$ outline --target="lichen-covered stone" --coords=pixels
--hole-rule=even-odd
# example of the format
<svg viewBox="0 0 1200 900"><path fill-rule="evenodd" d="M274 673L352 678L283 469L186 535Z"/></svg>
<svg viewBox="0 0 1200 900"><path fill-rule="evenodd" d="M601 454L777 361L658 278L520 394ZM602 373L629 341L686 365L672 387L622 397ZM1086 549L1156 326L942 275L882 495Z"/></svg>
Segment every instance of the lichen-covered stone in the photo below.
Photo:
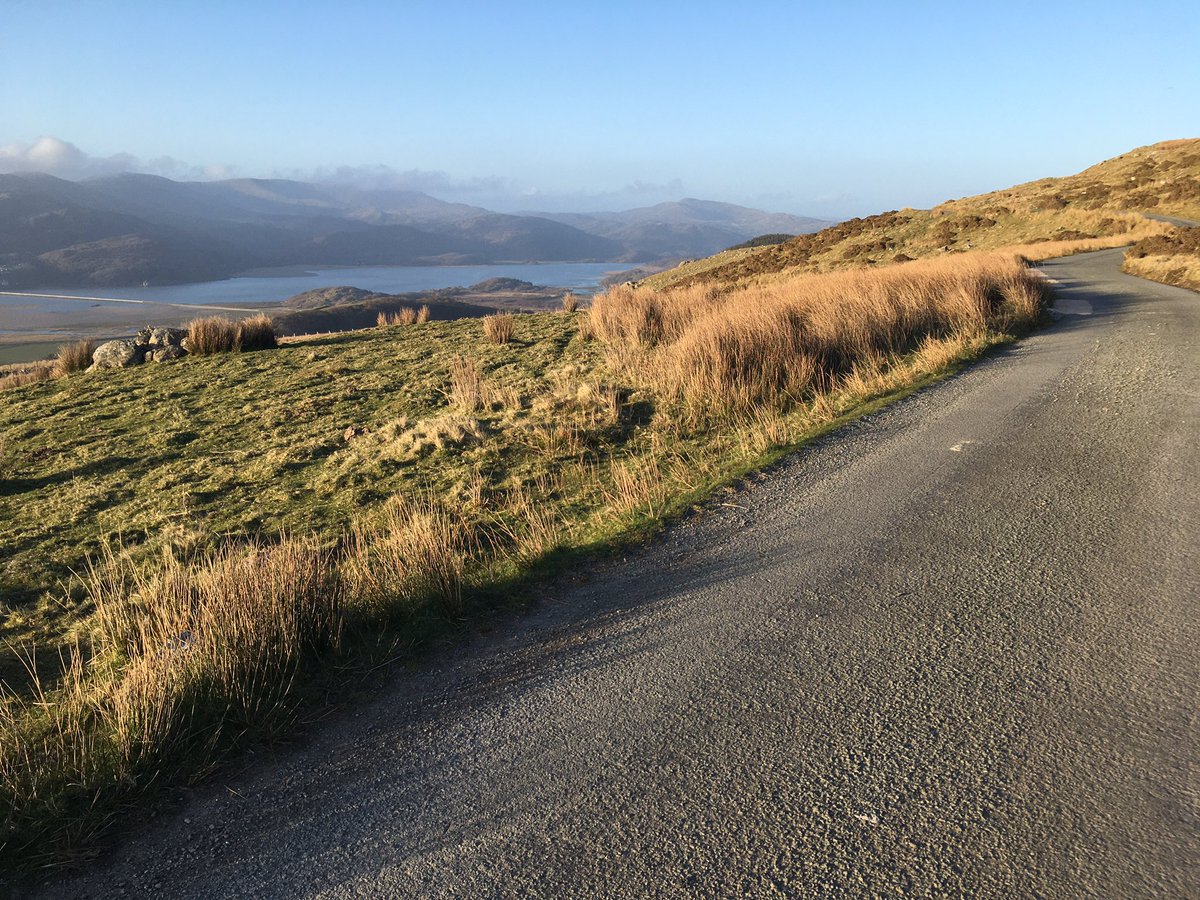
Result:
<svg viewBox="0 0 1200 900"><path fill-rule="evenodd" d="M133 340L127 339L118 339L101 344L93 353L93 369L124 368L139 365L144 361L145 348Z"/></svg>

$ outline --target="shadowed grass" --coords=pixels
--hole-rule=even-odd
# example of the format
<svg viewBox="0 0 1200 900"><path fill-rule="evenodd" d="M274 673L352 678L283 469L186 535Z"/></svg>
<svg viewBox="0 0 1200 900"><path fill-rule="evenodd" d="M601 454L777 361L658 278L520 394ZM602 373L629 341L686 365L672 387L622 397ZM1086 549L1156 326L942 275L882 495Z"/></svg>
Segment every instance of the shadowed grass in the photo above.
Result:
<svg viewBox="0 0 1200 900"><path fill-rule="evenodd" d="M277 348L278 344L273 322L270 316L260 313L242 319L237 325L235 345L238 350L245 352Z"/></svg>
<svg viewBox="0 0 1200 900"><path fill-rule="evenodd" d="M1200 290L1200 227L1182 227L1165 234L1140 240L1130 248L1126 255L1122 270L1137 276L1194 290Z"/></svg>

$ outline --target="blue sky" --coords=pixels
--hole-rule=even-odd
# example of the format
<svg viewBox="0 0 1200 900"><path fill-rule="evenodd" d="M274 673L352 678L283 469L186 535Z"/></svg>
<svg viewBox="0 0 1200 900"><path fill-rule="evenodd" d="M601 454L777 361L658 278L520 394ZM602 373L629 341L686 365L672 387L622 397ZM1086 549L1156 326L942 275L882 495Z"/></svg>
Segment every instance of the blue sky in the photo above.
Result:
<svg viewBox="0 0 1200 900"><path fill-rule="evenodd" d="M338 177L421 188L442 197L508 210L626 208L690 195L803 214L839 217L932 203L1043 176L1073 172L1138 145L1200 134L1200 6L1192 2L981 3L969 2L542 3L396 2L112 2L0 0L0 169L47 168L75 177L127 167L184 177L243 176Z"/></svg>

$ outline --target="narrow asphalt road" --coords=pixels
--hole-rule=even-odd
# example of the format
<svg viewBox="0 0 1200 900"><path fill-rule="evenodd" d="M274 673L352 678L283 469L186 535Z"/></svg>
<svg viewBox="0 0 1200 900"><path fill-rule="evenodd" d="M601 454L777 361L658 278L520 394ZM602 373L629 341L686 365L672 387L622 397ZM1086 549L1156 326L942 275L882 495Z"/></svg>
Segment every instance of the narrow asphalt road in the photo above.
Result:
<svg viewBox="0 0 1200 900"><path fill-rule="evenodd" d="M1118 274L1121 250L1045 263L1060 292L1058 323L969 371L851 426L621 564L605 564L585 584L556 591L535 613L394 682L386 696L324 728L300 747L212 784L86 872L46 887L46 896L295 897L843 896L1200 897L1200 762L1197 757L1200 674L1200 296Z"/></svg>

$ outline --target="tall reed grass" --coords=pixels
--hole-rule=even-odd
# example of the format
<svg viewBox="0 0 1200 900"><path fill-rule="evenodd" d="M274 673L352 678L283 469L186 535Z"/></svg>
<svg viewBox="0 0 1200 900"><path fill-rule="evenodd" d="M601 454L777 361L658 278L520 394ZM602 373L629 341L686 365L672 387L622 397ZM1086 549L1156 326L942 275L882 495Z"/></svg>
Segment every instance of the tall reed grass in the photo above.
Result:
<svg viewBox="0 0 1200 900"><path fill-rule="evenodd" d="M111 804L150 782L211 763L248 736L273 732L289 723L294 710L293 687L306 661L336 651L341 640L343 589L336 558L313 538L284 537L271 544L232 545L186 560L167 553L155 562L134 564L127 555L110 549L101 553L81 578L84 597L96 610L87 652L77 644L63 657L58 683L44 686L36 665L29 666L37 688L32 697L9 694L0 701L0 807L7 811L0 823L0 856L37 851L46 827L78 804Z"/></svg>
<svg viewBox="0 0 1200 900"><path fill-rule="evenodd" d="M590 311L591 330L609 345L615 363L640 376L665 395L682 401L694 410L748 410L758 406L787 408L830 386L864 359L910 352L928 337L981 334L989 330L1005 331L1030 325L1041 309L1043 284L1012 254L966 254L933 261L911 262L901 266L792 277L725 291L704 282L665 292L621 286L595 298Z"/></svg>
<svg viewBox="0 0 1200 900"><path fill-rule="evenodd" d="M187 347L188 353L202 356L234 351L237 346L237 325L227 317L211 316L193 320L187 324Z"/></svg>
<svg viewBox="0 0 1200 900"><path fill-rule="evenodd" d="M235 344L240 351L245 352L277 348L278 344L273 322L270 316L264 313L259 313L242 319L237 326Z"/></svg>
<svg viewBox="0 0 1200 900"><path fill-rule="evenodd" d="M418 310L408 307L404 307L392 312L381 311L377 316L376 322L377 326L405 326L418 324L429 320L429 307L424 305Z"/></svg>
<svg viewBox="0 0 1200 900"><path fill-rule="evenodd" d="M186 558L167 551L156 560L136 563L120 549L104 549L80 577L82 595L96 610L87 646L76 643L61 656L58 677L48 678L46 661L29 660L33 694L0 693L0 859L9 862L22 855L61 852L106 821L105 812L154 783L204 769L244 742L285 729L293 722L306 672L338 657L348 627L372 636L430 609L453 618L462 614L464 571L486 564L481 546L461 519L436 502L396 499L373 517L355 522L342 545L326 547L314 537L283 536L271 543L230 544Z"/></svg>
<svg viewBox="0 0 1200 900"><path fill-rule="evenodd" d="M462 584L467 561L474 546L470 526L437 503L394 498L373 521L357 523L352 529L341 571L347 590L375 621L391 621L409 614L432 599L447 615L458 616L462 611Z"/></svg>
<svg viewBox="0 0 1200 900"><path fill-rule="evenodd" d="M97 343L92 339L88 338L73 343L60 346L57 353L55 361L54 372L58 376L84 371L92 364L92 359Z"/></svg>
<svg viewBox="0 0 1200 900"><path fill-rule="evenodd" d="M484 407L491 400L491 391L478 365L474 360L461 356L453 356L447 369L450 381L449 389L446 393L447 398L453 405L466 412L474 412Z"/></svg>
<svg viewBox="0 0 1200 900"><path fill-rule="evenodd" d="M259 313L244 318L236 323L226 317L216 316L199 318L187 323L187 349L190 354L207 355L229 352L242 352L276 348L278 344L272 319L264 313Z"/></svg>
<svg viewBox="0 0 1200 900"><path fill-rule="evenodd" d="M52 379L56 373L56 362L39 361L34 363L7 364L0 367L0 391Z"/></svg>
<svg viewBox="0 0 1200 900"><path fill-rule="evenodd" d="M502 312L484 317L483 321L484 335L491 342L497 344L507 344L512 340L515 326L515 318L512 313Z"/></svg>

